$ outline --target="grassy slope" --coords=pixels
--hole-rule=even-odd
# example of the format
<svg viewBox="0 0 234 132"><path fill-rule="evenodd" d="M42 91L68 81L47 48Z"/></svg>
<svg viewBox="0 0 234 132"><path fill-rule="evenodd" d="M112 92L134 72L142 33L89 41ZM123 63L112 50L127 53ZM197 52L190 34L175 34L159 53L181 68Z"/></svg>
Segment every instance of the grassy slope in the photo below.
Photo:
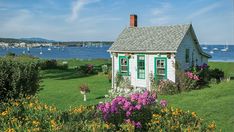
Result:
<svg viewBox="0 0 234 132"><path fill-rule="evenodd" d="M163 98L168 100L170 106L177 107L179 107L185 110L195 111L196 112L203 118L209 121L213 121L212 120L216 121L217 125L225 131L233 131L234 129L234 81L230 81L232 82L223 82L217 85L212 85L208 88L207 88L200 90L196 90L188 92L184 92L180 94L171 96L160 96L160 98Z"/></svg>

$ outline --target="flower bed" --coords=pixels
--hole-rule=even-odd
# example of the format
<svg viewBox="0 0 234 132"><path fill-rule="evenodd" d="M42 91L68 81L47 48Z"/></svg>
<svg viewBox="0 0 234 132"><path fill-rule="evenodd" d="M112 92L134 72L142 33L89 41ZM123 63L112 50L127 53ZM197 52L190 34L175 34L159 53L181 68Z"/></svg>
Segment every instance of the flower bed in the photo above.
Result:
<svg viewBox="0 0 234 132"><path fill-rule="evenodd" d="M46 105L41 103L34 97L28 97L25 99L11 100L7 103L1 103L0 108L0 131L73 131L214 131L216 126L214 122L208 123L204 122L195 112L184 111L178 108L167 107L167 100L157 101L157 97L155 92L146 91L143 93L138 93L132 94L127 97L119 96L108 102L100 104L96 106L81 106L67 110L62 112L57 110L55 107Z"/></svg>

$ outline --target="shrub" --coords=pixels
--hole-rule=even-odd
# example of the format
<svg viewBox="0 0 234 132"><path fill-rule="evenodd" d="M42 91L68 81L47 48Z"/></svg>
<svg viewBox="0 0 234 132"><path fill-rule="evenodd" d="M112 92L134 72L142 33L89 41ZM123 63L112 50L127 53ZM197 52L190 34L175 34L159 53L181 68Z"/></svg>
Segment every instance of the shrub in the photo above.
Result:
<svg viewBox="0 0 234 132"><path fill-rule="evenodd" d="M42 70L51 69L60 69L64 70L68 69L68 63L66 62L61 63L63 64L58 64L57 60L51 59L53 60L47 60L41 61L41 62L40 66Z"/></svg>
<svg viewBox="0 0 234 132"><path fill-rule="evenodd" d="M223 77L224 79L224 72L222 70L215 68L216 69L212 69L208 72L210 73L210 77L216 79L216 82L220 83L218 82L220 82Z"/></svg>
<svg viewBox="0 0 234 132"><path fill-rule="evenodd" d="M112 79L112 71L110 71L112 70L108 71L108 73L107 77L110 83L111 83Z"/></svg>
<svg viewBox="0 0 234 132"><path fill-rule="evenodd" d="M94 66L91 64L85 64L87 65L83 65L79 67L78 66L78 71L84 74L92 74L96 73L94 70Z"/></svg>
<svg viewBox="0 0 234 132"><path fill-rule="evenodd" d="M176 84L178 88L178 91L188 91L193 89L197 89L198 88L197 86L197 82L199 79L199 77L191 72L186 72L186 73L178 71L176 71Z"/></svg>
<svg viewBox="0 0 234 132"><path fill-rule="evenodd" d="M12 52L9 52L5 55L8 56L12 56L12 57L16 56L16 54Z"/></svg>
<svg viewBox="0 0 234 132"><path fill-rule="evenodd" d="M102 72L105 74L109 73L108 72L108 66L106 65L102 65Z"/></svg>
<svg viewBox="0 0 234 132"><path fill-rule="evenodd" d="M158 93L163 94L167 94L171 95L179 93L178 87L177 87L176 83L173 82L169 80L161 80L158 85L157 90Z"/></svg>
<svg viewBox="0 0 234 132"><path fill-rule="evenodd" d="M16 57L10 58L12 57L8 57L6 58L0 58L0 100L6 100L10 98L17 98L21 95L25 96L29 95L33 95L39 91L40 90L39 81L40 83L39 70L39 62L36 60L28 58Z"/></svg>
<svg viewBox="0 0 234 132"><path fill-rule="evenodd" d="M151 118L151 114L150 105L155 103L156 99L156 93L151 93L147 91L146 91L142 94L136 93L131 95L127 98L122 96L119 96L114 99L110 102L105 103L103 104L99 104L97 108L100 110L103 116L103 120L107 122L108 123L114 124L118 129L123 122L131 123L136 127L140 129L145 129L147 122Z"/></svg>
<svg viewBox="0 0 234 132"><path fill-rule="evenodd" d="M45 70L46 69L56 69L58 64L57 65L57 61L53 59L54 60L46 60L41 63L41 69Z"/></svg>
<svg viewBox="0 0 234 132"><path fill-rule="evenodd" d="M149 128L148 131L214 131L216 127L214 122L208 124L205 122L200 118L199 118L195 112L184 111L178 108L175 108L171 107L171 108L159 106L157 107L159 108L157 108L153 110L157 110L153 112L151 120L149 122L147 127Z"/></svg>
<svg viewBox="0 0 234 132"><path fill-rule="evenodd" d="M115 83L116 87L119 87L120 84L123 79L123 77L121 73L119 72L117 72L115 78Z"/></svg>
<svg viewBox="0 0 234 132"><path fill-rule="evenodd" d="M127 77L123 77L122 80L120 80L118 87L121 88L129 89L133 89L133 85L132 87L131 82L129 78Z"/></svg>
<svg viewBox="0 0 234 132"><path fill-rule="evenodd" d="M167 101L163 99L157 104L157 97L155 93L151 93L147 91L143 93L138 93L129 95L129 97L118 96L111 101L98 105L97 108L101 113L103 123L113 125L115 125L110 127L112 130L119 131L187 131L185 130L192 131L214 131L216 126L214 122L208 124L198 117L195 112L184 111L178 108L169 108L167 105ZM99 128L103 125L99 124Z"/></svg>
<svg viewBox="0 0 234 132"><path fill-rule="evenodd" d="M147 90L143 88L131 88L133 89L126 88L121 88L117 87L116 89L112 89L108 91L109 94L107 99L113 99L119 96L128 97L132 94L137 93L143 93Z"/></svg>

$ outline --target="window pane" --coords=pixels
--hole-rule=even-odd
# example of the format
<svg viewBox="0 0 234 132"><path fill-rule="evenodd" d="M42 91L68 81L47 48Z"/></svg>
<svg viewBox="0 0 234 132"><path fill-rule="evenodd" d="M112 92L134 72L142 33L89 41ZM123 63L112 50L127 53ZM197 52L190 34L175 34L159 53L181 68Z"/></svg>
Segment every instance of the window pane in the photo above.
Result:
<svg viewBox="0 0 234 132"><path fill-rule="evenodd" d="M138 56L137 59L137 66L138 78L142 79L145 78L145 56Z"/></svg>
<svg viewBox="0 0 234 132"><path fill-rule="evenodd" d="M139 59L140 60L144 60L146 58L143 56L139 56L138 60Z"/></svg>
<svg viewBox="0 0 234 132"><path fill-rule="evenodd" d="M121 65L127 65L127 61L126 58L122 58L124 59L121 59Z"/></svg>
<svg viewBox="0 0 234 132"><path fill-rule="evenodd" d="M189 51L190 53L189 49L186 49L185 54L185 60L187 64L189 61L189 57L190 59L189 55Z"/></svg>
<svg viewBox="0 0 234 132"><path fill-rule="evenodd" d="M157 60L157 68L165 68L165 60Z"/></svg>
<svg viewBox="0 0 234 132"><path fill-rule="evenodd" d="M127 66L121 66L121 72L127 72Z"/></svg>
<svg viewBox="0 0 234 132"><path fill-rule="evenodd" d="M165 69L157 69L157 74L165 74Z"/></svg>

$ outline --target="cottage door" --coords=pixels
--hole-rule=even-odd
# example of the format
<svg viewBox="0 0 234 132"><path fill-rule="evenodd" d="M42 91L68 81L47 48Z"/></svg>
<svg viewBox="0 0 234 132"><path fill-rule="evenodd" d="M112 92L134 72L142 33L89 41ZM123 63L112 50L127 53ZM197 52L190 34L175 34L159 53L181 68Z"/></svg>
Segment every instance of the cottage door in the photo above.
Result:
<svg viewBox="0 0 234 132"><path fill-rule="evenodd" d="M160 57L156 57L155 60L155 79L157 83L161 80L167 79L167 59L165 58Z"/></svg>

